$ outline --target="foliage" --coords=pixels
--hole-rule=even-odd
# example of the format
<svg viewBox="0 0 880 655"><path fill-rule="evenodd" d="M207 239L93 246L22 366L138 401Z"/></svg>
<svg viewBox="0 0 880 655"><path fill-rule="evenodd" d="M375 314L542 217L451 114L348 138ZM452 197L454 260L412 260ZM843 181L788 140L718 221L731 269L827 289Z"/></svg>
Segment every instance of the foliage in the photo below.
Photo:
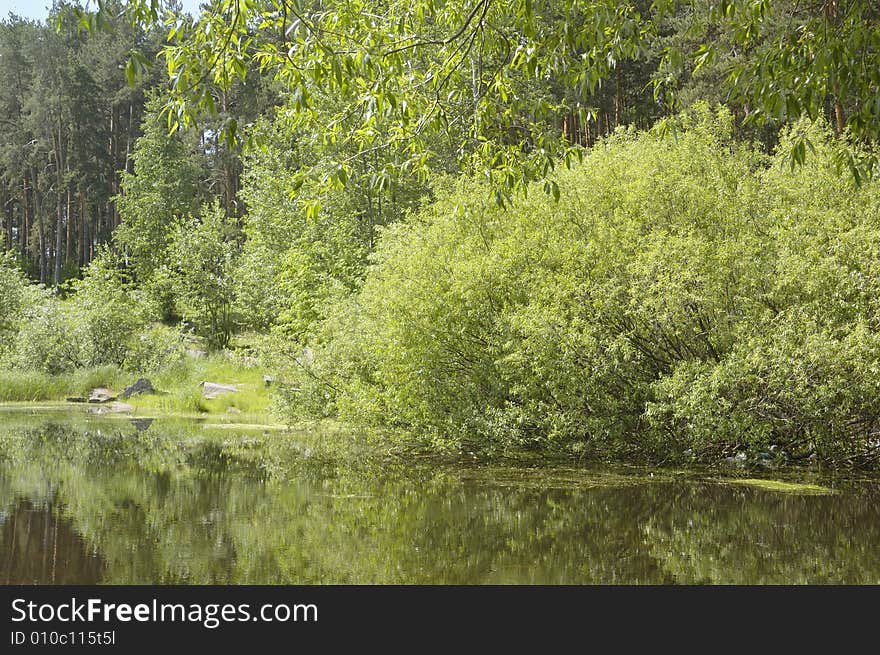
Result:
<svg viewBox="0 0 880 655"><path fill-rule="evenodd" d="M153 0L107 1L94 14L60 3L53 10L57 31L12 17L0 23L0 122L0 240L29 276L56 290L27 285L8 256L0 260L0 359L5 367L60 375L110 365L134 373L186 370L184 334L192 329L213 352L231 348L237 329L272 335L261 352L277 372L278 407L289 418L332 417L408 431L448 450L554 449L605 456L711 460L741 452L774 452L860 466L880 462L876 371L880 349L877 333L876 148L880 126L877 8L868 2L730 0L595 2L515 0L303 2L216 0L190 18ZM148 64L162 39L167 88ZM177 401L197 411L206 408L196 390ZM638 132L679 107L689 111ZM705 99L728 105L712 113Z"/></svg>
<svg viewBox="0 0 880 655"><path fill-rule="evenodd" d="M185 337L179 329L159 324L154 324L147 327L128 341L125 355L122 365L124 370L140 374L154 373L180 365L186 356L186 344Z"/></svg>
<svg viewBox="0 0 880 655"><path fill-rule="evenodd" d="M179 135L169 135L166 126L156 113L161 101L156 97L148 103L143 128L144 134L136 141L133 154L134 172L123 171L121 178L122 194L114 199L123 221L114 233L114 239L125 252L134 270L140 279L147 281L165 259L174 229L189 215L197 213L202 200L201 181L206 174L197 158L193 156Z"/></svg>
<svg viewBox="0 0 880 655"><path fill-rule="evenodd" d="M12 369L43 371L52 374L57 374L85 365L80 348L82 333L77 333L71 321L66 320L62 305L48 296L44 302L31 308L24 317L5 359Z"/></svg>
<svg viewBox="0 0 880 655"><path fill-rule="evenodd" d="M675 121L676 141L664 141L654 133L621 132L593 150L583 166L557 173L561 194L558 206L541 194L531 194L506 213L493 206L479 183L464 183L407 223L385 230L375 266L351 308L328 320L314 342L315 363L286 370L301 389L288 400L291 412L322 406L350 419L394 426L432 436L440 446L485 450L561 446L596 455L680 459L689 451L707 460L745 448L754 453L775 444L794 456L813 451L825 461L866 463L877 454L872 435L880 418L873 370L880 366L874 314L880 291L874 283L879 238L874 187L855 188L834 166L838 145L822 125L798 124L771 160L732 138L731 114L700 109ZM814 160L791 172L786 153L791 141L807 135L817 146Z"/></svg>
<svg viewBox="0 0 880 655"><path fill-rule="evenodd" d="M28 21L11 14L0 19L0 119L0 214L5 248L15 248L22 266L32 278L57 287L91 260L97 244L106 243L118 219L110 197L118 191L117 171L127 168L131 144L137 136L144 103L144 89L158 83L158 71L152 71L130 87L122 69L133 48L152 58L160 45L161 35L157 29L149 33L112 18L112 31L82 34L66 16L67 2L54 2L50 10L50 25ZM108 11L120 11L123 4L115 0L103 4Z"/></svg>
<svg viewBox="0 0 880 655"><path fill-rule="evenodd" d="M28 307L36 302L40 292L38 287L30 285L10 253L0 252L0 358L3 355L15 333L22 318Z"/></svg>
<svg viewBox="0 0 880 655"><path fill-rule="evenodd" d="M6 356L10 366L20 369L44 371L48 373L62 373L78 368L88 368L109 364L121 364L128 354L130 342L147 321L147 315L137 296L123 278L119 265L108 253L90 263L83 279L72 282L69 286L75 295L73 301L59 300L46 294L35 297L22 314L11 347Z"/></svg>
<svg viewBox="0 0 880 655"><path fill-rule="evenodd" d="M815 119L830 108L840 132L847 128L857 139L876 143L880 110L876 61L878 49L877 8L866 0L801 2L758 0L615 2L466 0L440 3L431 0L331 2L319 6L275 0L259 2L219 1L204 8L197 18L159 12L157 2L134 0L126 7L133 24L166 23L170 37L161 54L167 65L173 98L167 109L171 125L184 125L206 110L217 113L215 88L224 89L247 78L256 61L291 89L299 120L308 124L320 110L319 88L340 99L339 110L325 128L327 143L348 142L361 159L378 149L399 147L408 154L388 169L399 175L428 174L434 136L440 134L459 145L459 160L492 176L498 202L507 202L513 189L523 190L532 180L546 180L556 163L573 155L565 124L594 122L597 91L634 61L656 60L655 93L658 100L674 92L684 60L693 71L723 60L722 86L757 121L795 120L804 113ZM325 181L327 189L347 183L351 159L336 159L334 170L303 170L301 174ZM663 41L672 19L683 18L688 40ZM870 168L875 157L868 152L862 161L851 160L856 176ZM79 12L81 24L94 30L106 10L92 16ZM802 163L807 143L796 141L789 155ZM237 123L229 120L225 130L231 138L237 133ZM730 44L737 54L728 58L724 47ZM347 129L350 117L356 117L356 130Z"/></svg>
<svg viewBox="0 0 880 655"><path fill-rule="evenodd" d="M341 415L360 423L375 423L377 412L374 383L375 362L369 345L369 338L363 329L363 311L356 297L349 297L328 308L328 316L317 327L318 336L305 347L282 334L276 333L261 348L262 358L276 377L274 397L276 413L288 419L289 423Z"/></svg>
<svg viewBox="0 0 880 655"><path fill-rule="evenodd" d="M82 334L83 362L86 366L108 363L119 364L125 360L130 341L149 320L144 307L122 267L122 262L106 251L90 263L82 280L74 280L69 286L75 295L75 301L67 305L69 319Z"/></svg>
<svg viewBox="0 0 880 655"><path fill-rule="evenodd" d="M246 239L237 274L240 312L246 324L259 330L274 326L287 335L301 339L310 331L314 323L324 317L328 306L358 288L381 226L401 219L428 191L418 180L389 180L382 190L372 189L372 181L399 154L394 152L377 153L366 165L353 166L349 183L325 198L314 184L304 185L297 173L305 166L327 165L336 156L344 154L343 147L327 147L319 131L298 127L289 104L278 109L273 120L259 122L251 133L265 144L246 153L242 194L248 210L243 220ZM310 204L320 198L320 206Z"/></svg>
<svg viewBox="0 0 880 655"><path fill-rule="evenodd" d="M190 217L176 227L171 237L169 273L174 284L176 301L181 315L193 323L197 332L206 339L210 349L223 349L229 344L236 322L234 313L235 299L235 287L234 274L239 246L238 228L235 221L227 218L218 203L202 208L200 219Z"/></svg>

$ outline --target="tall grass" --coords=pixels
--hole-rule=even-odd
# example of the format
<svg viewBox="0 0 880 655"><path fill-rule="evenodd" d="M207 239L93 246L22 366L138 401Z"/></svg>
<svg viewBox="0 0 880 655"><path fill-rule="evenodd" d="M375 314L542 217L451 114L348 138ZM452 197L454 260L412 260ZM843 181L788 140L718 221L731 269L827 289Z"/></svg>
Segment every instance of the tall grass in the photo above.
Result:
<svg viewBox="0 0 880 655"><path fill-rule="evenodd" d="M54 400L61 400L73 396L86 396L90 390L99 387L107 387L113 389L121 389L124 382L129 376L114 366L103 366L94 368L78 370L58 375L50 375L39 371L0 370L0 402L28 402Z"/></svg>
<svg viewBox="0 0 880 655"><path fill-rule="evenodd" d="M246 360L229 355L214 355L206 358L185 360L152 374L142 375L127 372L112 366L80 370L55 376L36 371L0 370L0 402L60 401L72 396L85 397L92 388L105 387L120 392L141 377L148 377L160 393L155 395L140 395L126 400L138 414L160 413L164 414L225 415L230 422L267 422L271 420L268 410L270 403L269 390L263 382L263 370L250 364ZM204 398L200 384L204 381L235 385L240 391L211 399Z"/></svg>

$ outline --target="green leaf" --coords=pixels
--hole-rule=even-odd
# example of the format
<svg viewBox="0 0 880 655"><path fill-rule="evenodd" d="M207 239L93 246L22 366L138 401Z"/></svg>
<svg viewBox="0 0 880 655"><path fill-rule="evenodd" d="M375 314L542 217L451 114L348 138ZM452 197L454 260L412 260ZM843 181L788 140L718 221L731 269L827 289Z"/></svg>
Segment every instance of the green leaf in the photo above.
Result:
<svg viewBox="0 0 880 655"><path fill-rule="evenodd" d="M125 74L127 82L130 87L135 87L137 80L137 72L135 63L134 59L130 57L126 62L125 67Z"/></svg>

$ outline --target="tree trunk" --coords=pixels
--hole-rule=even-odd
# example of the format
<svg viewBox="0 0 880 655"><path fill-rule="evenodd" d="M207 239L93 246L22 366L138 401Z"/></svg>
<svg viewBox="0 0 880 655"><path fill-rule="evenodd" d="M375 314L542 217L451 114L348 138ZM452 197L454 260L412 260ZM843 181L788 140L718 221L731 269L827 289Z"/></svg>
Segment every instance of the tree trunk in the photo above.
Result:
<svg viewBox="0 0 880 655"><path fill-rule="evenodd" d="M621 72L619 64L615 69L615 82L614 119L615 127L621 124L623 108L623 87L621 79Z"/></svg>
<svg viewBox="0 0 880 655"><path fill-rule="evenodd" d="M70 190L68 187L67 196L67 204L66 215L67 221L66 225L65 250L65 262L69 262L73 260L72 228L74 221L71 211L71 197Z"/></svg>
<svg viewBox="0 0 880 655"><path fill-rule="evenodd" d="M57 208L57 213L54 256L54 276L53 283L56 290L59 288L61 280L62 266L63 230L63 203L61 194L59 189L56 202Z"/></svg>
<svg viewBox="0 0 880 655"><path fill-rule="evenodd" d="M8 208L9 204L6 187L4 186L0 192L0 206L2 206L2 212L0 212L0 251L5 251L9 246L9 240L7 237L8 227L12 220L12 213Z"/></svg>
<svg viewBox="0 0 880 655"><path fill-rule="evenodd" d="M81 205L80 228L80 234L79 239L80 243L79 260L79 267L82 268L85 266L87 258L88 226L88 220L85 211L85 204Z"/></svg>
<svg viewBox="0 0 880 655"><path fill-rule="evenodd" d="M32 178L33 200L33 217L37 230L38 246L39 250L36 258L39 271L39 280L44 285L47 281L46 249L44 220L38 189L36 168L31 167Z"/></svg>
<svg viewBox="0 0 880 655"><path fill-rule="evenodd" d="M28 197L27 179L25 175L22 181L22 223L19 227L19 250L22 261L26 261L28 252L28 238L30 227L30 219Z"/></svg>
<svg viewBox="0 0 880 655"><path fill-rule="evenodd" d="M834 108L835 129L838 136L842 134L846 127L846 120L845 111L842 104L839 100L835 99L833 108Z"/></svg>
<svg viewBox="0 0 880 655"><path fill-rule="evenodd" d="M56 199L55 241L54 248L54 266L53 285L57 291L61 281L63 236L63 217L64 207L62 191L64 184L64 168L62 165L63 156L62 152L63 144L63 126L59 117L57 129L57 141L55 147L56 187L55 193Z"/></svg>

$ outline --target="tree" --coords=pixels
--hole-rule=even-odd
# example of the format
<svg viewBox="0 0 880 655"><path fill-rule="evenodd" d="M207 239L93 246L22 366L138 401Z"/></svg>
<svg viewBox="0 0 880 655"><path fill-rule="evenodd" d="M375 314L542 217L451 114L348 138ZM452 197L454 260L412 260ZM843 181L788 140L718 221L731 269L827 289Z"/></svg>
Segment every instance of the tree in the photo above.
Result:
<svg viewBox="0 0 880 655"><path fill-rule="evenodd" d="M190 217L177 225L171 237L170 258L170 272L175 284L175 294L182 316L193 322L197 332L204 336L210 349L223 349L229 345L236 323L233 309L235 305L235 290L234 273L237 255L240 250L238 228L234 220L227 218L218 201L203 207L199 219Z"/></svg>
<svg viewBox="0 0 880 655"><path fill-rule="evenodd" d="M4 352L5 348L16 332L22 311L30 299L31 288L26 278L15 262L12 256L6 253L0 252L0 355Z"/></svg>
<svg viewBox="0 0 880 655"><path fill-rule="evenodd" d="M149 54L158 48L155 36L116 20L113 32L82 34L67 17L64 3L57 4L51 16L55 28L11 16L0 23L0 56L4 62L0 75L0 222L5 248L14 248L29 275L57 288L65 278L74 277L90 261L118 223L118 215L110 199L118 187L117 171L128 168L132 144L138 133L143 105L143 86L154 85L158 75L154 72L130 88L121 67L134 47ZM110 4L107 9L121 10L121 4Z"/></svg>
<svg viewBox="0 0 880 655"><path fill-rule="evenodd" d="M175 230L187 220L187 216L197 214L201 203L208 199L202 191L202 181L207 176L206 168L194 145L188 147L179 134L171 136L156 112L162 101L157 95L147 104L147 112L142 126L143 134L135 143L133 154L133 172L123 171L121 177L122 193L114 198L122 222L113 236L125 253L138 278L145 283L164 261Z"/></svg>
<svg viewBox="0 0 880 655"><path fill-rule="evenodd" d="M24 126L24 102L32 81L33 70L27 45L35 40L37 29L36 24L12 18L0 24L0 58L4 62L0 69L0 120L4 128L0 131L0 217L3 223L4 248L16 250L23 262L28 258L30 229L33 222L33 209L28 187L29 174L28 157L30 136Z"/></svg>
<svg viewBox="0 0 880 655"><path fill-rule="evenodd" d="M246 238L239 277L243 316L252 328L276 326L289 335L300 339L323 314L334 299L358 289L382 227L401 219L425 197L431 188L415 178L399 178L387 171L406 154L392 149L374 152L370 158L356 161L357 152L346 148L346 144L325 144L322 128L336 111L333 97L322 98L320 118L305 126L293 116L297 110L288 103L276 111L272 120L260 120L249 133L263 145L247 150L241 195L249 210L242 220ZM351 178L325 195L319 181L300 177L304 169L334 170L336 160L352 158ZM352 131L358 126L348 123Z"/></svg>
<svg viewBox="0 0 880 655"><path fill-rule="evenodd" d="M806 115L812 120L825 116L833 126L837 135L872 149L840 149L838 164L848 167L857 183L872 172L878 159L873 149L880 138L880 70L880 6L864 0L818 0L796 2L787 0L716 1L703 0L667 19L666 33L673 32L663 43L663 56L655 80L655 93L673 105L684 82L692 99L714 99L735 107L746 125L778 127ZM792 164L802 164L813 145L802 135L792 141L789 153ZM709 70L702 83L694 81Z"/></svg>
<svg viewBox="0 0 880 655"><path fill-rule="evenodd" d="M729 93L747 101L747 117L758 122L819 115L825 108L834 115L839 132L848 131L854 138L876 143L880 126L878 47L878 8L865 0L815 0L811 2L748 0L627 2L563 0L499 2L495 0L408 0L311 3L297 0L215 0L195 19L160 11L159 0L133 0L125 6L131 20L147 24L161 20L171 29L163 53L174 97L167 109L171 126L184 125L205 109L217 112L211 88L225 88L247 76L253 61L288 85L299 116L306 122L315 112L315 89L325 89L344 101L335 117L326 126L326 140L350 142L360 158L394 144L409 154L392 169L399 174L425 174L429 169L431 133L443 133L458 144L460 164L487 172L499 203L533 179L547 179L546 192L558 193L548 177L556 163L574 156L565 121L586 124L596 119L591 96L620 72L623 63L659 53L661 71L675 70L684 57L700 68L719 56L711 35L693 42L694 47L685 53L672 45L653 49L670 16L687 15L696 34L707 23L720 25L735 46L724 76ZM339 160L335 170L318 173L329 188L350 179L351 160ZM563 97L530 91L532 81L546 85L551 81L570 91ZM808 144L803 140L793 143L792 161L802 163ZM655 81L656 98L662 101L671 77L660 75ZM851 162L855 174L870 169L876 157L870 154L863 162ZM105 12L90 16L80 13L81 24L96 28ZM344 130L348 117L356 117L358 130ZM225 126L230 137L238 126L232 120Z"/></svg>

